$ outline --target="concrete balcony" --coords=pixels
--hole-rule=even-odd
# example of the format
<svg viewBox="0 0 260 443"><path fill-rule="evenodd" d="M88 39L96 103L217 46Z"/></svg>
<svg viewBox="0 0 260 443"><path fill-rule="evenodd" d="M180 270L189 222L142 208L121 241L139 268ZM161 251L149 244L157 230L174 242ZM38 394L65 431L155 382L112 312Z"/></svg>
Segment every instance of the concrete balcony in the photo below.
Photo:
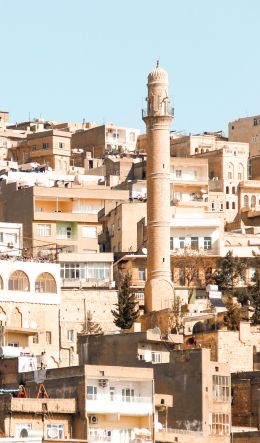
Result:
<svg viewBox="0 0 260 443"><path fill-rule="evenodd" d="M72 222L80 222L87 223L85 222L94 223L98 223L98 215L96 214L81 213L63 212L59 212L55 211L51 212L39 211L38 213L37 209L35 212L34 210L34 220L47 221L51 221Z"/></svg>
<svg viewBox="0 0 260 443"><path fill-rule="evenodd" d="M72 414L77 412L76 404L76 399L62 399L32 398L11 398L6 401L7 408L10 412L31 413L49 413Z"/></svg>
<svg viewBox="0 0 260 443"><path fill-rule="evenodd" d="M90 413L95 414L115 414L140 416L144 416L153 413L153 408L152 397L126 397L124 402L122 396L116 395L115 394L114 399L112 402L109 395L97 395L96 399L87 398L86 403L86 411L89 415Z"/></svg>

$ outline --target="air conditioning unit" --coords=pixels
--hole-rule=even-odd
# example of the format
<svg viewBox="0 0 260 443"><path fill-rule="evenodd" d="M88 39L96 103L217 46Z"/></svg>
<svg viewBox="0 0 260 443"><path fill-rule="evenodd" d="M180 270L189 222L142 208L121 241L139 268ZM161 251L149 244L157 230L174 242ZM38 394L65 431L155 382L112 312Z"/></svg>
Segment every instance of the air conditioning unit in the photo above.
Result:
<svg viewBox="0 0 260 443"><path fill-rule="evenodd" d="M92 424L97 424L98 422L98 417L95 415L93 415L89 417L89 423Z"/></svg>
<svg viewBox="0 0 260 443"><path fill-rule="evenodd" d="M99 379L98 382L100 387L105 388L107 386L108 382L108 380L106 379Z"/></svg>
<svg viewBox="0 0 260 443"><path fill-rule="evenodd" d="M59 433L57 428L55 427L50 427L52 428L47 428L47 437L51 439L57 439L59 437Z"/></svg>

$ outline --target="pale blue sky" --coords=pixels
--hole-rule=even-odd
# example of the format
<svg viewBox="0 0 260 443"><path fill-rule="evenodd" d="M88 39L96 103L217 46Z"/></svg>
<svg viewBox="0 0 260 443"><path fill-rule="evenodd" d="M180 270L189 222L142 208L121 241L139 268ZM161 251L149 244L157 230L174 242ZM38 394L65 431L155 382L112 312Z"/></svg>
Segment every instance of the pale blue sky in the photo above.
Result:
<svg viewBox="0 0 260 443"><path fill-rule="evenodd" d="M111 122L124 126L144 128L141 118L141 109L146 93L147 74L155 66L156 58L160 57L160 65L168 70L170 81L170 95L174 97L175 119L172 128L194 133L206 130L226 130L227 122L232 119L260 113L260 0L95 0L91 1L85 0L0 0L1 37L0 90L0 109L9 110L12 121L26 120L29 115L59 121L94 121L98 123Z"/></svg>

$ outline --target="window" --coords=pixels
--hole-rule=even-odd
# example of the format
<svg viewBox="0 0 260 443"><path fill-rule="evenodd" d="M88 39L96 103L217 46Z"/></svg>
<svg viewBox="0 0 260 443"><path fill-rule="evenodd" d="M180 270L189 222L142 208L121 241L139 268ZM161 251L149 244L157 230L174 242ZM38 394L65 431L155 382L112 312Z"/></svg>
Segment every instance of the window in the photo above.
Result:
<svg viewBox="0 0 260 443"><path fill-rule="evenodd" d="M90 400L96 400L97 398L97 387L95 386L88 385L87 388L87 399Z"/></svg>
<svg viewBox="0 0 260 443"><path fill-rule="evenodd" d="M51 224L38 224L37 227L37 232L38 236L45 237L51 236Z"/></svg>
<svg viewBox="0 0 260 443"><path fill-rule="evenodd" d="M57 239L75 239L75 230L73 225L71 224L61 224L57 223L56 232Z"/></svg>
<svg viewBox="0 0 260 443"><path fill-rule="evenodd" d="M10 247L11 247L15 244L17 243L17 234L9 233L4 233L4 243L5 243Z"/></svg>
<svg viewBox="0 0 260 443"><path fill-rule="evenodd" d="M110 386L109 389L109 391L110 401L114 401L115 395L115 387Z"/></svg>
<svg viewBox="0 0 260 443"><path fill-rule="evenodd" d="M64 439L64 425L62 424L48 424L47 427L47 439Z"/></svg>
<svg viewBox="0 0 260 443"><path fill-rule="evenodd" d="M229 194L229 188L230 187L226 186L226 194Z"/></svg>
<svg viewBox="0 0 260 443"><path fill-rule="evenodd" d="M180 237L179 240L180 248L183 249L185 248L185 238L184 237Z"/></svg>
<svg viewBox="0 0 260 443"><path fill-rule="evenodd" d="M210 428L211 434L216 435L228 435L230 432L229 420L229 416L228 414L218 413L212 413L210 419Z"/></svg>
<svg viewBox="0 0 260 443"><path fill-rule="evenodd" d="M74 341L74 330L67 330L67 341L72 342Z"/></svg>
<svg viewBox="0 0 260 443"><path fill-rule="evenodd" d="M230 377L227 376L213 375L213 400L216 401L225 402L229 402L230 400Z"/></svg>
<svg viewBox="0 0 260 443"><path fill-rule="evenodd" d="M126 388L124 389L122 389L122 398L123 402L130 402L134 400L134 389Z"/></svg>
<svg viewBox="0 0 260 443"><path fill-rule="evenodd" d="M249 207L249 199L248 195L244 195L244 206L245 208Z"/></svg>
<svg viewBox="0 0 260 443"><path fill-rule="evenodd" d="M39 334L37 333L33 335L33 344L38 344L39 342Z"/></svg>
<svg viewBox="0 0 260 443"><path fill-rule="evenodd" d="M172 235L170 238L170 250L173 250L174 248L174 238Z"/></svg>
<svg viewBox="0 0 260 443"><path fill-rule="evenodd" d="M251 198L251 208L255 208L256 204L256 196L253 195Z"/></svg>
<svg viewBox="0 0 260 443"><path fill-rule="evenodd" d="M82 229L82 237L85 238L97 238L97 230L96 226L83 226Z"/></svg>
<svg viewBox="0 0 260 443"><path fill-rule="evenodd" d="M191 237L191 249L193 250L197 250L199 245L198 238L199 237Z"/></svg>
<svg viewBox="0 0 260 443"><path fill-rule="evenodd" d="M238 180L241 181L243 177L242 173L238 173Z"/></svg>
<svg viewBox="0 0 260 443"><path fill-rule="evenodd" d="M229 202L226 202L226 209L229 209Z"/></svg>
<svg viewBox="0 0 260 443"><path fill-rule="evenodd" d="M59 148L61 149L65 148L65 143L63 142L59 142Z"/></svg>
<svg viewBox="0 0 260 443"><path fill-rule="evenodd" d="M176 170L175 173L175 178L178 179L182 178L182 170Z"/></svg>
<svg viewBox="0 0 260 443"><path fill-rule="evenodd" d="M45 273L40 274L37 278L35 282L35 292L48 293L57 293L56 281L55 280L53 276L49 273L45 272Z"/></svg>
<svg viewBox="0 0 260 443"><path fill-rule="evenodd" d="M18 270L14 272L13 272L10 277L8 281L8 288L9 290L18 291L30 291L29 280L27 276L23 271Z"/></svg>
<svg viewBox="0 0 260 443"><path fill-rule="evenodd" d="M156 352L152 351L151 354L151 359L152 363L161 363L161 354L160 352Z"/></svg>
<svg viewBox="0 0 260 443"><path fill-rule="evenodd" d="M51 344L52 342L52 335L51 331L46 331L46 344Z"/></svg>
<svg viewBox="0 0 260 443"><path fill-rule="evenodd" d="M141 267L142 268L138 268L139 281L140 280L145 281L145 268Z"/></svg>
<svg viewBox="0 0 260 443"><path fill-rule="evenodd" d="M37 148L36 145L32 145L32 151L36 151Z"/></svg>
<svg viewBox="0 0 260 443"><path fill-rule="evenodd" d="M222 202L220 205L220 211L223 212L224 208L224 206Z"/></svg>
<svg viewBox="0 0 260 443"><path fill-rule="evenodd" d="M236 206L234 201L233 203L232 201L232 209L235 209L235 205Z"/></svg>
<svg viewBox="0 0 260 443"><path fill-rule="evenodd" d="M215 202L212 202L211 205L211 210L214 211L215 211Z"/></svg>
<svg viewBox="0 0 260 443"><path fill-rule="evenodd" d="M211 250L212 248L212 241L211 237L204 237L204 250Z"/></svg>
<svg viewBox="0 0 260 443"><path fill-rule="evenodd" d="M3 234L5 233L1 232L0 233L0 242L3 242Z"/></svg>
<svg viewBox="0 0 260 443"><path fill-rule="evenodd" d="M43 143L42 147L44 148L42 149L48 149L49 144L47 143Z"/></svg>
<svg viewBox="0 0 260 443"><path fill-rule="evenodd" d="M232 194L235 194L236 193L236 189L233 185L232 190Z"/></svg>
<svg viewBox="0 0 260 443"><path fill-rule="evenodd" d="M228 179L232 179L232 172L228 172Z"/></svg>
<svg viewBox="0 0 260 443"><path fill-rule="evenodd" d="M93 262L89 263L60 263L61 273L61 279L87 279L92 280L90 279L101 280L110 280L110 275L111 269L110 263L100 262Z"/></svg>

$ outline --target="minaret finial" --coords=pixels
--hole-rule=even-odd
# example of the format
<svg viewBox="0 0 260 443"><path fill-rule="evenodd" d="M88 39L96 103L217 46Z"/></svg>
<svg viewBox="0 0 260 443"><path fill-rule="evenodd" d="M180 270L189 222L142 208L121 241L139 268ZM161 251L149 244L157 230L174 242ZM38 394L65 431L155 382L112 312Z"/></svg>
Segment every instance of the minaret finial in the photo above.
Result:
<svg viewBox="0 0 260 443"><path fill-rule="evenodd" d="M160 67L159 66L159 59L157 59L156 68Z"/></svg>

